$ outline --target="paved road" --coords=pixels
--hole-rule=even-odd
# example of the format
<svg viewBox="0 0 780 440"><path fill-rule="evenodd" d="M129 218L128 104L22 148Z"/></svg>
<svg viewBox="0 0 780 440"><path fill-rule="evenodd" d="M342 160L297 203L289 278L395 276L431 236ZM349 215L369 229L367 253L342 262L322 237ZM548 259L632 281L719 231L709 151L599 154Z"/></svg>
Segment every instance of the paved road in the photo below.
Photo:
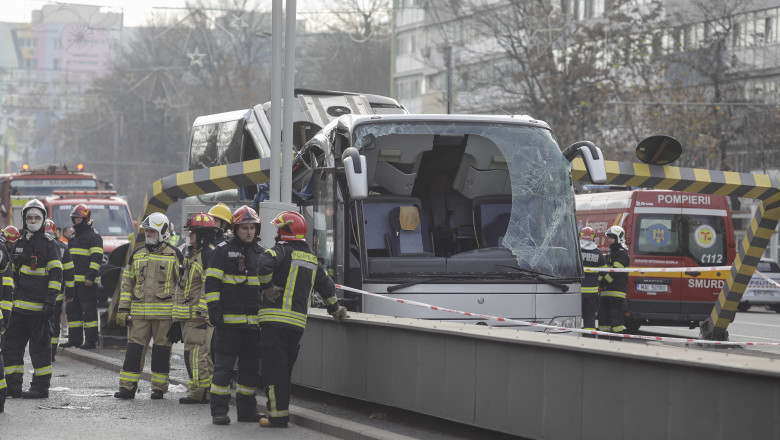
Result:
<svg viewBox="0 0 780 440"><path fill-rule="evenodd" d="M228 426L212 426L208 405L180 405L177 399L185 394L181 392L169 392L162 401L150 401L150 383L142 380L140 384L141 390L134 401L122 401L112 397L118 386L116 373L58 355L54 368L53 387L48 400L11 399L7 400L5 413L0 415L0 439L42 439L46 438L104 440L127 439L158 439L175 440L212 439L226 437L233 439L256 439L260 437L279 439L336 439L332 436L291 424L288 429L264 429L253 423L236 423L235 418L235 408L231 407L232 424ZM28 357L25 361L25 388L30 378L28 372L32 367Z"/></svg>
<svg viewBox="0 0 780 440"><path fill-rule="evenodd" d="M735 320L729 327L729 340L734 341L747 341L780 343L780 314L767 310L763 307L755 306L746 312L737 312ZM699 338L699 329L689 329L685 327L643 326L640 330L640 334L646 334L662 336L685 337ZM759 346L735 349L748 354L772 355L780 360L780 346L768 346L764 347Z"/></svg>

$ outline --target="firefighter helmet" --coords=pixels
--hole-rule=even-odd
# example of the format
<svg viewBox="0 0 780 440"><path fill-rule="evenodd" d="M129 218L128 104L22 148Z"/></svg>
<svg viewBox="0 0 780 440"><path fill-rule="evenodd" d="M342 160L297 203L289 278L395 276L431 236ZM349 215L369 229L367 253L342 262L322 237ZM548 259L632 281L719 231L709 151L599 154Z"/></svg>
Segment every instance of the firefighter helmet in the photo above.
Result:
<svg viewBox="0 0 780 440"><path fill-rule="evenodd" d="M40 230L47 217L47 211L43 204L38 199L32 199L25 204L22 210L22 217L24 224L23 229L27 229L32 232L36 232ZM33 223L34 226L28 225L26 220L28 212L32 210L37 211L41 218L40 222Z"/></svg>
<svg viewBox="0 0 780 440"><path fill-rule="evenodd" d="M187 220L186 224L184 229L190 230L201 229L219 229L211 214L201 212L193 215Z"/></svg>
<svg viewBox="0 0 780 440"><path fill-rule="evenodd" d="M161 242L169 240L171 233L170 223L166 215L158 212L155 212L146 217L142 222L141 228L145 230L153 230L158 232L158 240Z"/></svg>
<svg viewBox="0 0 780 440"><path fill-rule="evenodd" d="M609 237L611 236L615 238L617 243L621 244L625 244L625 231L622 227L618 226L612 226L607 230L605 235Z"/></svg>
<svg viewBox="0 0 780 440"><path fill-rule="evenodd" d="M233 214L228 206L222 203L218 203L218 204L214 206L209 210L208 214L209 214L216 219L220 219L230 224L232 221Z"/></svg>
<svg viewBox="0 0 780 440"><path fill-rule="evenodd" d="M580 239L585 239L590 241L594 241L595 239L595 231L590 227L585 226L587 227L582 228L579 233Z"/></svg>
<svg viewBox="0 0 780 440"><path fill-rule="evenodd" d="M55 222L51 219L47 219L44 224L45 230L45 232L50 233L56 236L57 230L57 226Z"/></svg>
<svg viewBox="0 0 780 440"><path fill-rule="evenodd" d="M232 216L232 221L234 232L235 234L235 228L240 224L258 224L258 233L260 226L260 219L258 215L255 210L245 205L243 205L234 212Z"/></svg>
<svg viewBox="0 0 780 440"><path fill-rule="evenodd" d="M12 225L7 225L2 231L2 237L7 241L12 243L19 239L21 235L19 231L16 227Z"/></svg>
<svg viewBox="0 0 780 440"><path fill-rule="evenodd" d="M73 209L70 215L72 220L76 218L85 218L84 222L89 222L91 217L91 210L84 204L77 204Z"/></svg>
<svg viewBox="0 0 780 440"><path fill-rule="evenodd" d="M276 227L279 232L279 238L284 241L305 240L307 229L306 221L302 215L296 212L290 211L286 211L279 214L271 223Z"/></svg>

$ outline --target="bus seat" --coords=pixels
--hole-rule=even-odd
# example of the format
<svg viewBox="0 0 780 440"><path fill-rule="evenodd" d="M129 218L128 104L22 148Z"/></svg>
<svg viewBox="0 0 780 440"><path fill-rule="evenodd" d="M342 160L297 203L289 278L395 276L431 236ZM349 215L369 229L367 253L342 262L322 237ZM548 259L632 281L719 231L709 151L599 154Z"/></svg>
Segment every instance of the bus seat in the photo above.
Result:
<svg viewBox="0 0 780 440"><path fill-rule="evenodd" d="M429 246L426 251L426 241L427 233L423 227L419 208L415 206L399 206L392 209L389 214L389 221L393 229L392 233L388 238L391 254L393 256L416 255L431 255Z"/></svg>
<svg viewBox="0 0 780 440"><path fill-rule="evenodd" d="M485 248L492 247L499 247L508 227L511 214L512 201L510 196L499 195L501 196L484 196L473 199L473 212L475 233L479 242L479 247Z"/></svg>
<svg viewBox="0 0 780 440"><path fill-rule="evenodd" d="M395 230L391 223L390 211L400 206L412 206L420 209L420 200L415 197L388 195L373 195L362 201L365 238L365 244L369 257L392 257L391 245L389 238L395 235ZM427 231L427 219L422 215L421 220L421 231ZM427 253L430 249L429 242L424 249Z"/></svg>

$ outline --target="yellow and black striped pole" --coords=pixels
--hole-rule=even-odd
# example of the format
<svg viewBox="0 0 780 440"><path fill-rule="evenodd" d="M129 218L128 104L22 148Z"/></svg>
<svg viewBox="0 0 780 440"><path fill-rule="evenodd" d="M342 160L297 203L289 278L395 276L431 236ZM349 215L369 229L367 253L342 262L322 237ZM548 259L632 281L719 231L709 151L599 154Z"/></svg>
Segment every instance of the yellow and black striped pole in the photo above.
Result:
<svg viewBox="0 0 780 440"><path fill-rule="evenodd" d="M760 203L746 236L740 244L737 256L708 320L701 324L701 335L702 339L721 340L726 339L728 325L733 321L737 307L780 219L780 182L771 180L769 176L757 174L740 173L624 162L606 161L607 177L607 184L631 186L729 196L734 196L757 199ZM587 180L588 176L582 159L574 159L571 176L575 180Z"/></svg>

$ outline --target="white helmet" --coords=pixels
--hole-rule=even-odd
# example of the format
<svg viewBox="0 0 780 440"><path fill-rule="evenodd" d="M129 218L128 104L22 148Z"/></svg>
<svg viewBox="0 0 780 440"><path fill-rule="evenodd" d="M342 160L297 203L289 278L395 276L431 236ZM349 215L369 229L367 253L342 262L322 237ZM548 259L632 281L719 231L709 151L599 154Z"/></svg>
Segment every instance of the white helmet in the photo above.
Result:
<svg viewBox="0 0 780 440"><path fill-rule="evenodd" d="M618 226L611 226L605 233L606 236L614 236L619 244L624 245L625 243L625 231L622 227Z"/></svg>
<svg viewBox="0 0 780 440"><path fill-rule="evenodd" d="M32 199L25 204L22 210L22 214L23 228L34 232L41 230L47 218L47 211L42 202L37 199ZM26 219L28 212L32 210L41 216L40 222L35 223L34 230L29 227L28 226Z"/></svg>
<svg viewBox="0 0 780 440"><path fill-rule="evenodd" d="M171 235L171 229L170 222L166 215L158 212L155 212L146 217L142 222L141 228L147 230L155 230L158 234L158 243L148 243L146 244L154 245L159 243L168 241Z"/></svg>

